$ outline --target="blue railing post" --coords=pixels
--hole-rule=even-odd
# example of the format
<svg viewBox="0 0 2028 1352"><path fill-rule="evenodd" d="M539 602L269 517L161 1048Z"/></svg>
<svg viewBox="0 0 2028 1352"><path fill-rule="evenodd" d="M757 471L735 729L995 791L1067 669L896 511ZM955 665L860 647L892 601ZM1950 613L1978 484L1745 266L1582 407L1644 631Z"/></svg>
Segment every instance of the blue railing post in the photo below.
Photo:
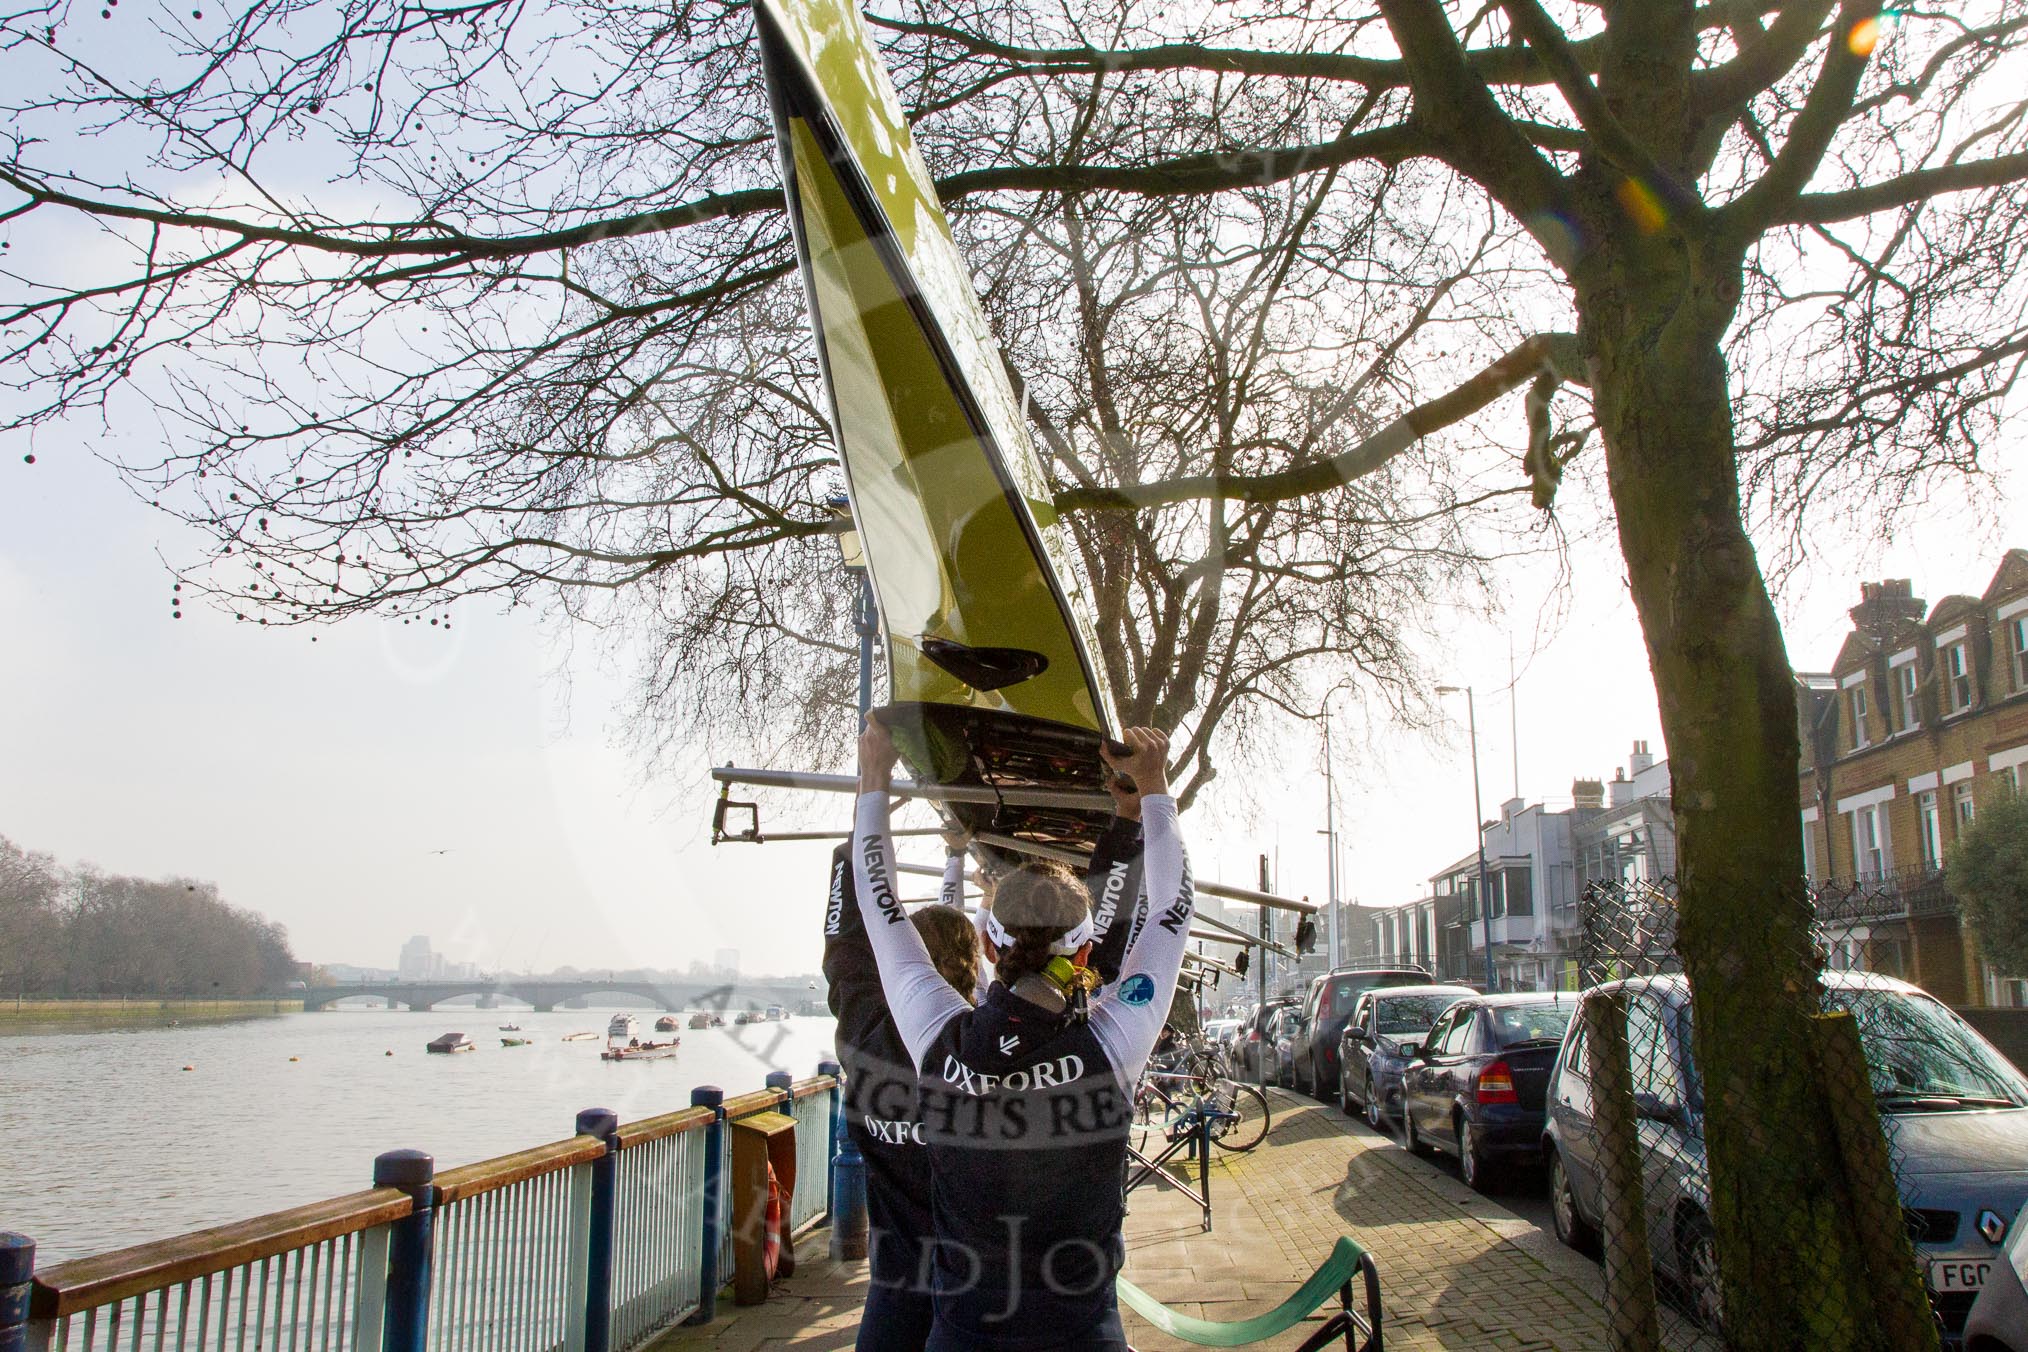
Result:
<svg viewBox="0 0 2028 1352"><path fill-rule="evenodd" d="M26 1236L10 1232L0 1232L0 1352L25 1352L35 1249L35 1242Z"/></svg>
<svg viewBox="0 0 2028 1352"><path fill-rule="evenodd" d="M382 1352L425 1352L427 1319L432 1277L434 1204L435 1198L433 1156L420 1150L400 1149L381 1154L374 1161L373 1181L376 1187L395 1187L408 1194L412 1202L411 1215L390 1225Z"/></svg>
<svg viewBox="0 0 2028 1352"><path fill-rule="evenodd" d="M778 1070L769 1072L764 1079L764 1084L767 1088L780 1091L786 1095L791 1092L794 1081L794 1077L790 1072Z"/></svg>
<svg viewBox="0 0 2028 1352"><path fill-rule="evenodd" d="M706 1085L693 1088L691 1096L692 1106L704 1106L714 1110L714 1120L705 1130L704 1151L704 1187L702 1203L699 1298L698 1308L685 1322L689 1324L704 1324L715 1318L716 1298L722 1282L718 1267L721 1242L722 1177L725 1145L724 1091L719 1087Z"/></svg>
<svg viewBox="0 0 2028 1352"><path fill-rule="evenodd" d="M866 1200L866 1174L864 1158L850 1133L842 1083L843 1069L835 1062L826 1062L829 1072L841 1076L841 1085L832 1091L832 1149L829 1253L832 1260L862 1260L867 1257L869 1224Z"/></svg>
<svg viewBox="0 0 2028 1352"><path fill-rule="evenodd" d="M835 1167L839 1149L839 1139L842 1116L842 1066L835 1060L827 1059L818 1062L817 1075L832 1077L833 1084L827 1095L827 1128L828 1132L825 1211L827 1224L835 1224L838 1180Z"/></svg>
<svg viewBox="0 0 2028 1352"><path fill-rule="evenodd" d="M619 1116L611 1109L595 1108L581 1111L575 1117L576 1134L596 1137L606 1143L606 1152L591 1163L591 1187L583 1352L609 1352L614 1262Z"/></svg>

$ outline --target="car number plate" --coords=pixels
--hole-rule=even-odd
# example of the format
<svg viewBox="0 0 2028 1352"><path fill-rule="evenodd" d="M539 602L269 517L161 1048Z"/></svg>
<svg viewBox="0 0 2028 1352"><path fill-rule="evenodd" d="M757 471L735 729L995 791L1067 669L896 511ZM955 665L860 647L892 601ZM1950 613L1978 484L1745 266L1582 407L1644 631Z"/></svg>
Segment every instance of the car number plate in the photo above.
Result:
<svg viewBox="0 0 2028 1352"><path fill-rule="evenodd" d="M1929 1287L1934 1293L1975 1292L1983 1288L1994 1264L1994 1260L1932 1260L1929 1264Z"/></svg>

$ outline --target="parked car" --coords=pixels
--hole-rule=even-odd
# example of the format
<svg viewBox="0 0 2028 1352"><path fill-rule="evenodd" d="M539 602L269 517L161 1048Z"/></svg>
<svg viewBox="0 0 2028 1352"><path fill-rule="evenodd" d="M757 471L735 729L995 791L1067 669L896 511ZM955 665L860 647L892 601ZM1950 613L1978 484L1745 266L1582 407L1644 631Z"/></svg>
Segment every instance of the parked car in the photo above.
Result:
<svg viewBox="0 0 2028 1352"><path fill-rule="evenodd" d="M1237 1077L1258 1083L1264 1058L1269 1072L1269 1079L1273 1079L1274 1065L1272 1056L1263 1058L1262 1051L1266 1041L1268 1026L1277 1012L1297 1005L1296 997L1275 997L1255 1006L1243 1022L1235 1044L1234 1066Z"/></svg>
<svg viewBox="0 0 2028 1352"><path fill-rule="evenodd" d="M2009 1265L2002 1247L2028 1199L2028 1081L1963 1020L1921 989L1893 978L1858 972L1825 972L1825 1005L1854 1014L1892 1151L1903 1205L1937 1315L1953 1340L1965 1332L1970 1309L1984 1287ZM1643 1159L1661 1165L1647 1170L1646 1207L1652 1260L1702 1322L1716 1329L1720 1315L1717 1256L1709 1220L1701 1084L1695 1064L1688 987L1674 975L1623 980L1585 993L1624 992L1628 1000L1627 1030ZM1603 1204L1582 1033L1567 1040L1554 1074L1542 1149L1550 1170L1552 1220L1560 1238L1578 1248L1594 1244Z"/></svg>
<svg viewBox="0 0 2028 1352"><path fill-rule="evenodd" d="M2028 1207L2024 1207L2009 1224L2005 1261L1995 1264L1969 1311L1964 1330L1965 1352L2028 1352Z"/></svg>
<svg viewBox="0 0 2028 1352"><path fill-rule="evenodd" d="M1361 995L1340 1039L1339 1105L1349 1115L1361 1110L1374 1128L1385 1126L1401 1088L1401 1072L1438 1018L1456 1002L1478 994L1473 988L1459 985L1422 985L1376 988Z"/></svg>
<svg viewBox="0 0 2028 1352"><path fill-rule="evenodd" d="M1210 1043L1229 1056L1232 1051L1236 1033L1244 1021L1240 1019L1214 1019L1206 1021L1203 1027L1203 1034Z"/></svg>
<svg viewBox="0 0 2028 1352"><path fill-rule="evenodd" d="M1311 981L1302 1006L1302 1025L1297 1031L1294 1049L1296 1089L1318 1097L1335 1091L1338 1081L1338 1049L1340 1035L1360 994L1377 987L1428 984L1432 975L1419 967L1396 968L1342 968L1322 975Z"/></svg>
<svg viewBox="0 0 2028 1352"><path fill-rule="evenodd" d="M1279 1008L1272 1017L1266 1036L1268 1079L1276 1085L1286 1087L1293 1085L1293 1052L1297 1030L1301 1020L1301 1012L1298 1006L1291 1004Z"/></svg>
<svg viewBox="0 0 2028 1352"><path fill-rule="evenodd" d="M1413 1153L1433 1149L1458 1156L1464 1181L1479 1192L1496 1191L1512 1166L1539 1162L1548 1082L1578 1000L1575 994L1532 992L1469 996L1442 1012L1402 1072L1402 1115L1408 1147Z"/></svg>

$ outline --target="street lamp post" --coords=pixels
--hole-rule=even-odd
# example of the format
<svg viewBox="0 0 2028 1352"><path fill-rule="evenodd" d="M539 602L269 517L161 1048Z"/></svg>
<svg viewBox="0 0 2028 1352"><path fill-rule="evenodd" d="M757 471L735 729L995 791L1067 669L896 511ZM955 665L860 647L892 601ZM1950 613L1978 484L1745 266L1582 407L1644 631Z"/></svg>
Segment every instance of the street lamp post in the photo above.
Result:
<svg viewBox="0 0 2028 1352"><path fill-rule="evenodd" d="M1485 961L1487 985L1489 992L1497 989L1494 965L1490 907L1490 894L1483 839L1483 817L1477 747L1474 692L1472 686L1436 686L1437 694L1466 693L1468 706L1468 728L1472 743L1471 754L1474 795L1474 836L1477 856L1479 907L1485 935Z"/></svg>
<svg viewBox="0 0 2028 1352"><path fill-rule="evenodd" d="M1339 922L1338 870L1338 843L1335 820L1335 792L1328 710L1328 706L1323 710L1324 733L1324 753L1327 788L1327 827L1321 834L1326 836L1329 853L1327 862L1328 930L1327 945L1328 959L1327 970L1335 971L1341 963L1341 944Z"/></svg>

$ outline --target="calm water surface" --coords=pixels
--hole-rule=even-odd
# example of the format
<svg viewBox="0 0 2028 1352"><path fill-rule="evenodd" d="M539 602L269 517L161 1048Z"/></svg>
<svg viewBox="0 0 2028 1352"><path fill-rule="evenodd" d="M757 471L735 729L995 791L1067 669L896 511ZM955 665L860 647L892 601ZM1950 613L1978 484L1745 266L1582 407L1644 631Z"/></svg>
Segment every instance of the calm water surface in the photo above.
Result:
<svg viewBox="0 0 2028 1352"><path fill-rule="evenodd" d="M682 1032L682 1052L668 1060L612 1064L597 1057L610 1011L439 1010L420 1014L398 1011L320 1012L178 1027L0 1033L0 1227L38 1240L38 1265L248 1217L368 1187L374 1155L399 1146L429 1150L442 1169L570 1136L578 1109L607 1106L625 1122L688 1105L691 1087L711 1082L734 1094L760 1088L770 1069L808 1076L832 1050L835 1024L829 1017ZM480 1047L474 1054L426 1055L428 1039L448 1030L466 1031ZM533 1045L503 1049L496 1025L517 1022ZM561 1042L564 1033L595 1029L599 1042ZM641 1020L645 1037L656 1015Z"/></svg>

